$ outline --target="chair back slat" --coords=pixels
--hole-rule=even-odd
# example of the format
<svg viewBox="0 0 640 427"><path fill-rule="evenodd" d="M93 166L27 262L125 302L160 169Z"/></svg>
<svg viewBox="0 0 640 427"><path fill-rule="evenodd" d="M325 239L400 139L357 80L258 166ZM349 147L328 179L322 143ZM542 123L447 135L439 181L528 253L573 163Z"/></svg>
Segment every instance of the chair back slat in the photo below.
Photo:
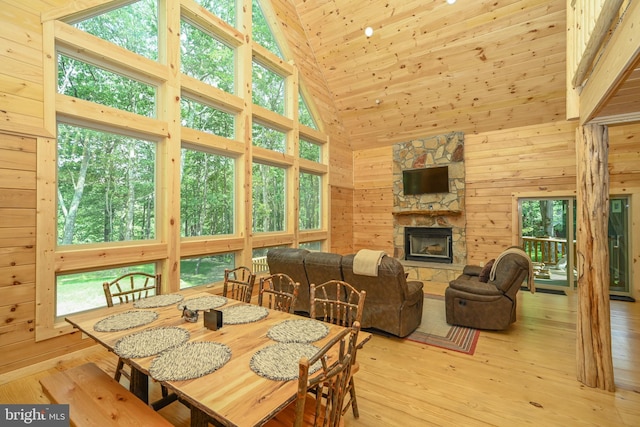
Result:
<svg viewBox="0 0 640 427"><path fill-rule="evenodd" d="M293 313L295 304L298 296L298 291L300 284L284 273L279 273L264 277L260 279L258 299L258 305L266 307L275 310L286 312Z"/></svg>
<svg viewBox="0 0 640 427"><path fill-rule="evenodd" d="M298 389L295 412L294 427L301 427L305 425L311 425L315 427L335 427L340 425L344 400L351 375L352 359L355 355L357 338L360 327L359 322L354 322L353 326L343 330L326 344L312 357L308 359L304 357L300 360L299 367ZM319 371L310 375L308 370L317 363L321 366ZM313 402L309 405L306 399L310 396L314 396Z"/></svg>
<svg viewBox="0 0 640 427"><path fill-rule="evenodd" d="M223 296L248 303L250 304L256 277L256 275L247 267L241 266L234 269L225 269L224 277Z"/></svg>
<svg viewBox="0 0 640 427"><path fill-rule="evenodd" d="M122 304L135 301L144 298L155 295L160 295L161 291L161 274L153 275L141 272L132 272L123 275L110 282L103 282L103 288L108 308L112 307L116 301Z"/></svg>
<svg viewBox="0 0 640 427"><path fill-rule="evenodd" d="M310 317L316 319L346 327L350 326L355 322L361 322L366 292L356 290L351 284L338 280L332 280L319 285L311 284L310 289Z"/></svg>

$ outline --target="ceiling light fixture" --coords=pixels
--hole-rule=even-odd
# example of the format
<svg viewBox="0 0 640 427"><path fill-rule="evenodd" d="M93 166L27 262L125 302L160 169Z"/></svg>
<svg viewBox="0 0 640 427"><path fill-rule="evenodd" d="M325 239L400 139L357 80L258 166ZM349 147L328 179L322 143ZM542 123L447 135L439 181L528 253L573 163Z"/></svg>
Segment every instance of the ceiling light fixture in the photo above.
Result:
<svg viewBox="0 0 640 427"><path fill-rule="evenodd" d="M457 1L455 0L446 0L447 4L451 5L455 3Z"/></svg>
<svg viewBox="0 0 640 427"><path fill-rule="evenodd" d="M367 38L371 37L373 34L373 28L371 27L366 27L364 31L365 34Z"/></svg>

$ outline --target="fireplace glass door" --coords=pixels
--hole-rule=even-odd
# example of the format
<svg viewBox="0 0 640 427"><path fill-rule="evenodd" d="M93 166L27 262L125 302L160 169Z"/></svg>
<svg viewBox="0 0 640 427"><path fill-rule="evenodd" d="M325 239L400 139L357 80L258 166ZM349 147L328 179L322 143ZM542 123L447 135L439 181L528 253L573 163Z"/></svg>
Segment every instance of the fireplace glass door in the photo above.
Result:
<svg viewBox="0 0 640 427"><path fill-rule="evenodd" d="M405 259L409 260L429 262L452 263L452 230L449 228L425 227L407 227L405 230Z"/></svg>

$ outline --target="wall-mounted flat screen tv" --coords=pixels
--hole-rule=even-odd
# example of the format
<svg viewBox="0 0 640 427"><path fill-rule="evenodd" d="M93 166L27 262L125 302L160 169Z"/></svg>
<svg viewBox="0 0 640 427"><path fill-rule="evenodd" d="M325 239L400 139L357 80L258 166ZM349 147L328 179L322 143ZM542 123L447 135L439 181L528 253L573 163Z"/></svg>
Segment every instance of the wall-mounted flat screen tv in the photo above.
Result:
<svg viewBox="0 0 640 427"><path fill-rule="evenodd" d="M449 192L448 166L440 166L427 168L403 170L403 190L405 195L413 195L433 193L445 193Z"/></svg>

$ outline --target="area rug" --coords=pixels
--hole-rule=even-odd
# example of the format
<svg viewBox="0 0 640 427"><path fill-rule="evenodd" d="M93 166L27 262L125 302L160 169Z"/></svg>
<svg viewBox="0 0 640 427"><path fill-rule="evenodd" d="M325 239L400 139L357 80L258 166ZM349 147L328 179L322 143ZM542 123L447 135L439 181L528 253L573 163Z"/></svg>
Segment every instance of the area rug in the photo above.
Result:
<svg viewBox="0 0 640 427"><path fill-rule="evenodd" d="M445 302L443 296L425 294L422 319L421 323L415 331L405 338L408 340L425 344L470 355L474 354L479 335L479 331L475 329L458 326L453 326L446 323L445 310Z"/></svg>

